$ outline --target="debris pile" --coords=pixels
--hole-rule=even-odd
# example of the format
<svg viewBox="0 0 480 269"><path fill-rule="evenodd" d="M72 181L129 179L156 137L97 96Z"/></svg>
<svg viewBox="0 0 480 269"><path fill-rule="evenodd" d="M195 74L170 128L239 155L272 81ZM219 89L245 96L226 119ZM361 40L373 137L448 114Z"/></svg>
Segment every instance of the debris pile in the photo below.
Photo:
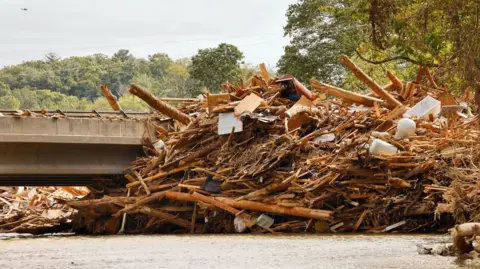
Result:
<svg viewBox="0 0 480 269"><path fill-rule="evenodd" d="M80 227L87 227L88 233L179 233L282 232L411 232L444 231L453 225L452 207L444 197L452 182L452 165L459 169L470 169L473 164L469 161L478 133L473 130L476 122L468 106L472 96L454 97L434 82L427 68L421 67L416 81L404 83L389 72L387 76L393 83L381 87L345 56L340 61L373 91L368 94L355 93L313 80L309 82L316 91L311 92L292 76L272 78L261 64L262 76L254 76L245 84L235 85L225 82L222 94L208 94L202 102L188 102L174 108L162 102L137 85L132 85L130 92L145 100L149 105L172 118L175 122L170 130L151 124L151 133L146 136L144 148L151 156L135 160L126 179L130 182L120 191L123 195L112 195L92 200L67 202L70 206L78 210L81 216ZM325 94L339 98L327 99ZM424 76L427 84L421 83Z"/></svg>
<svg viewBox="0 0 480 269"><path fill-rule="evenodd" d="M345 56L340 59L372 92L363 94L352 92L314 80L309 82L314 90L310 91L293 76L271 77L264 65L259 66L263 75L253 77L246 83L221 85L225 93L207 95L200 101L189 100L174 107L155 97L138 85L131 85L130 92L173 120L168 128L148 119L143 148L147 156L134 161L125 177L129 181L109 193L98 191L96 198L65 202L78 212L74 230L93 234L138 233L220 233L249 232L262 233L295 232L446 232L455 222L452 216L456 208L449 199L450 187L456 177L478 170L476 119L470 112L471 96L454 97L444 88L439 88L427 68L421 67L416 81L404 82L389 72L390 85L380 86ZM473 176L468 183L476 184Z"/></svg>
<svg viewBox="0 0 480 269"><path fill-rule="evenodd" d="M30 233L34 234L43 233L61 232L71 227L72 218L76 211L58 201L67 201L84 197L91 192L85 187L0 187L0 200L1 204L0 217L0 232Z"/></svg>

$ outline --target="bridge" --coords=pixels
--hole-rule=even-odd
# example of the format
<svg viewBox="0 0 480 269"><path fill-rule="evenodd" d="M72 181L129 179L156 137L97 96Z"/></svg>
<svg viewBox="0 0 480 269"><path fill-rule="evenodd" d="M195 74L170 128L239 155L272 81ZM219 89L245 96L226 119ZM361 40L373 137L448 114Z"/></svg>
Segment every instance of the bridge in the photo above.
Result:
<svg viewBox="0 0 480 269"><path fill-rule="evenodd" d="M41 184L56 185L83 185L95 176L116 175L124 173L123 169L129 166L132 161L143 155L142 144L142 139L145 129L145 121L141 120L149 115L148 113L102 112L94 111L42 111L29 112L35 115L23 116L10 111L0 111L4 115L0 119L0 185L37 185Z"/></svg>

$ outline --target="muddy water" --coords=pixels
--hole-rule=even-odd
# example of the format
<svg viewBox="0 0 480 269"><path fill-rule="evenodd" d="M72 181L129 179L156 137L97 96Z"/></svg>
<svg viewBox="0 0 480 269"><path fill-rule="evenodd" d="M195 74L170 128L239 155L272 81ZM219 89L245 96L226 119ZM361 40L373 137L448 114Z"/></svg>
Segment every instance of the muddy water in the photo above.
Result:
<svg viewBox="0 0 480 269"><path fill-rule="evenodd" d="M373 236L369 235L325 236L222 236L146 236L74 237L17 238L0 241L0 268L4 269L71 268L87 268L92 269L115 268L153 269L158 268L192 268L213 269L236 268L266 268L270 269L283 268L295 269L304 268L353 268L357 269L366 268L370 269L379 268L433 268L437 269L448 268L480 268L480 261L464 260L453 257L425 256L417 254L416 245L446 242L448 238L436 236Z"/></svg>

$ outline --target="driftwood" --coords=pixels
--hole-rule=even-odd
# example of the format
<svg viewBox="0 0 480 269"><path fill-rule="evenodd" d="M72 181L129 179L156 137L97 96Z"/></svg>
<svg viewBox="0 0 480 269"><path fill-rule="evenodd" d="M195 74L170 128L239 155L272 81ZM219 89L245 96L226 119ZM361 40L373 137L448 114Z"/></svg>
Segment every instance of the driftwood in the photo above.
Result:
<svg viewBox="0 0 480 269"><path fill-rule="evenodd" d="M108 102L114 111L120 111L121 109L120 105L118 102L116 97L112 95L112 94L109 89L107 84L103 85L100 88Z"/></svg>
<svg viewBox="0 0 480 269"><path fill-rule="evenodd" d="M318 90L322 92L357 104L373 107L375 102L382 103L383 101L379 99L372 97L363 95L353 92L344 90L340 88L323 83L319 82L315 80L310 80L310 83L314 89Z"/></svg>
<svg viewBox="0 0 480 269"><path fill-rule="evenodd" d="M153 108L166 115L184 124L188 124L191 120L189 116L173 107L159 100L154 96L150 93L138 85L132 84L129 91L131 93L143 100Z"/></svg>
<svg viewBox="0 0 480 269"><path fill-rule="evenodd" d="M472 244L467 242L466 238L469 237L470 240L474 240L480 233L480 223L465 223L460 225L455 225L450 231L454 245L459 253L467 253L473 250Z"/></svg>
<svg viewBox="0 0 480 269"><path fill-rule="evenodd" d="M354 74L357 78L363 82L379 96L385 100L391 108L394 108L398 106L402 106L402 103L396 99L389 93L386 91L375 82L359 68L346 56L345 55L340 58L340 62L350 69Z"/></svg>
<svg viewBox="0 0 480 269"><path fill-rule="evenodd" d="M228 205L237 208L242 209L246 209L254 211L267 212L276 213L294 216L316 219L321 220L331 220L333 212L326 210L310 209L302 207L286 207L274 205L268 205L261 203L249 201L235 201L227 198L221 197L215 198L215 199Z"/></svg>

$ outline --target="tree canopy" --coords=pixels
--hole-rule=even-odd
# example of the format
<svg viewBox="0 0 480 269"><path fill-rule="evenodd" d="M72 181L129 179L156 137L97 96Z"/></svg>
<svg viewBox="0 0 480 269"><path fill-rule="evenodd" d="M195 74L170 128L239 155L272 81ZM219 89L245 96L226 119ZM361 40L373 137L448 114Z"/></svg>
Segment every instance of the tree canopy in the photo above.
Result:
<svg viewBox="0 0 480 269"><path fill-rule="evenodd" d="M291 38L290 44L285 47L285 53L277 64L281 73L291 73L305 81L314 77L325 81L340 84L348 82L348 76L336 61L340 55L346 54L366 64L380 65L397 73L405 74L412 73L419 65L430 66L434 71L434 76L443 84L448 84L451 89L462 90L468 86L480 87L479 1L459 1L427 0L423 1L373 0L299 0L296 4L290 5L286 14L288 23L284 28L285 34Z"/></svg>
<svg viewBox="0 0 480 269"><path fill-rule="evenodd" d="M192 63L189 68L190 73L192 77L200 82L202 86L206 87L213 92L219 92L221 83L228 81L235 81L239 79L242 73L241 68L242 61L244 57L242 52L237 47L233 45L222 43L215 48L203 49L199 50L197 54L192 57Z"/></svg>

